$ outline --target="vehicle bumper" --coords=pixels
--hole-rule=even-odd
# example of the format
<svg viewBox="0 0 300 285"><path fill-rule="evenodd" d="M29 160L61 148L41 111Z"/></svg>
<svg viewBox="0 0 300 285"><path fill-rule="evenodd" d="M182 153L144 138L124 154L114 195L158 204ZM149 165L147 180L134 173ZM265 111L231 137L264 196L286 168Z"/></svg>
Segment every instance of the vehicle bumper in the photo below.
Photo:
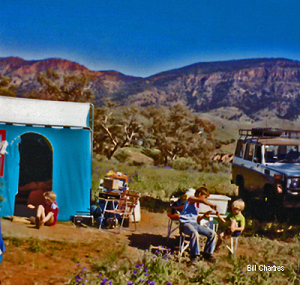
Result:
<svg viewBox="0 0 300 285"><path fill-rule="evenodd" d="M296 208L300 207L300 192L298 193L294 192L290 193L289 192L288 190L287 192L284 196L283 202L283 206L289 208Z"/></svg>

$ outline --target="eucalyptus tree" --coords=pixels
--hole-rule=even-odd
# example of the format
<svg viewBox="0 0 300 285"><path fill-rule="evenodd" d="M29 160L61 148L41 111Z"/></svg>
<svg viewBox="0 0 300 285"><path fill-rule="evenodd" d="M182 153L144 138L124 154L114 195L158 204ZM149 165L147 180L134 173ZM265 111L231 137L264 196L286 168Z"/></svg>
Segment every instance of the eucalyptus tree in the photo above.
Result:
<svg viewBox="0 0 300 285"><path fill-rule="evenodd" d="M114 155L118 148L123 148L130 145L132 142L134 140L141 135L144 131L143 123L142 123L140 115L140 109L134 106L126 107L128 106L118 107L117 108L116 104L109 101L106 101L102 107L96 108L95 112L94 143L94 152L99 154L104 155L109 159Z"/></svg>
<svg viewBox="0 0 300 285"><path fill-rule="evenodd" d="M215 127L213 123L200 117L196 114L191 112L186 106L179 104L168 107L163 107L149 106L143 110L143 114L148 120L148 136L150 135L155 142L155 147L160 151L155 153L166 166L170 160L171 161L181 157L191 157L196 162L200 164L204 167L206 166L212 151L215 149L213 134Z"/></svg>
<svg viewBox="0 0 300 285"><path fill-rule="evenodd" d="M4 76L0 76L0 95L3 96L16 97L16 92L17 88L15 84L13 84L12 80L8 77Z"/></svg>
<svg viewBox="0 0 300 285"><path fill-rule="evenodd" d="M94 102L94 95L91 89L93 76L88 74L83 73L79 74L61 74L57 71L47 69L45 72L41 72L37 74L36 78L41 87L37 90L31 91L28 97L41 99L62 101L81 102Z"/></svg>

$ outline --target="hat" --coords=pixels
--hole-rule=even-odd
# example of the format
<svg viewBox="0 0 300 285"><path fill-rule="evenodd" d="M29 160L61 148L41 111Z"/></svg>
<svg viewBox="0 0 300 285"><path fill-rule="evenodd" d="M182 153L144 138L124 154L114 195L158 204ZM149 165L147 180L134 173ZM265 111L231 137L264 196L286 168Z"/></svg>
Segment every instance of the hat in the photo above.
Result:
<svg viewBox="0 0 300 285"><path fill-rule="evenodd" d="M194 196L195 194L195 192L196 190L192 188L188 189L185 193L185 194L187 197L187 198L191 196Z"/></svg>

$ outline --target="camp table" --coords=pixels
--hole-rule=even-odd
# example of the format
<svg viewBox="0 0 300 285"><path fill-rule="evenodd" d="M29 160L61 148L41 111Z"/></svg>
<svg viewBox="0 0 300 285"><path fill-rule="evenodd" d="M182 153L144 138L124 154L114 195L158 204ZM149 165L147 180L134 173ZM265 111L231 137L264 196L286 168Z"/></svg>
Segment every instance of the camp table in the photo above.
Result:
<svg viewBox="0 0 300 285"><path fill-rule="evenodd" d="M98 195L99 204L101 200L102 201L104 202L104 207L102 212L100 221L99 226L99 228L100 230L103 222L105 212L110 202L113 210L114 209L115 209L117 205L120 198L121 193L119 192L99 192L99 197Z"/></svg>

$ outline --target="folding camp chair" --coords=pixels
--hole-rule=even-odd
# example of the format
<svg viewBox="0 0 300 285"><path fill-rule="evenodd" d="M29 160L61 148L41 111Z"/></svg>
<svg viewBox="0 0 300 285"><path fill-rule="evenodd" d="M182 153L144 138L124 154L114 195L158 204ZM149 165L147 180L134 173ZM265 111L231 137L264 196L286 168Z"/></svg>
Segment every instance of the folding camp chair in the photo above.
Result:
<svg viewBox="0 0 300 285"><path fill-rule="evenodd" d="M168 241L172 233L174 233L179 227L179 220L181 211L183 210L184 204L178 204L178 199L180 198L170 198L170 200L171 212L168 212L167 215L169 219L168 221L167 236L167 241ZM175 223L175 227L173 227L174 225Z"/></svg>
<svg viewBox="0 0 300 285"><path fill-rule="evenodd" d="M125 190L124 190L119 199L118 202L116 209L110 210L105 210L105 212L109 213L114 214L114 218L116 219L116 216L119 215L121 216L120 233L125 222L124 221L125 219L129 219L131 215L133 217L133 221L135 225L135 229L136 231L135 209L136 205L138 204L138 200L140 196L140 193L135 191Z"/></svg>
<svg viewBox="0 0 300 285"><path fill-rule="evenodd" d="M179 239L179 256L183 256L182 255L189 246L189 241L190 243L189 236L184 233L182 228L183 226L183 225L181 222L179 225L179 230L180 234Z"/></svg>
<svg viewBox="0 0 300 285"><path fill-rule="evenodd" d="M184 233L182 228L184 224L180 223L179 228L180 235L179 238L179 256L182 256L185 251L189 248L190 238L190 236ZM203 252L207 238L206 236L202 235L199 234L199 245Z"/></svg>
<svg viewBox="0 0 300 285"><path fill-rule="evenodd" d="M224 242L226 247L231 253L231 254L235 255L236 253L238 241L238 238L239 236L232 235L230 241L230 246Z"/></svg>
<svg viewBox="0 0 300 285"><path fill-rule="evenodd" d="M167 235L167 241L168 241L172 233L176 231L179 227L179 220L180 216L179 214L175 214L167 213L167 215L169 218L168 222ZM175 224L175 227L172 226Z"/></svg>

